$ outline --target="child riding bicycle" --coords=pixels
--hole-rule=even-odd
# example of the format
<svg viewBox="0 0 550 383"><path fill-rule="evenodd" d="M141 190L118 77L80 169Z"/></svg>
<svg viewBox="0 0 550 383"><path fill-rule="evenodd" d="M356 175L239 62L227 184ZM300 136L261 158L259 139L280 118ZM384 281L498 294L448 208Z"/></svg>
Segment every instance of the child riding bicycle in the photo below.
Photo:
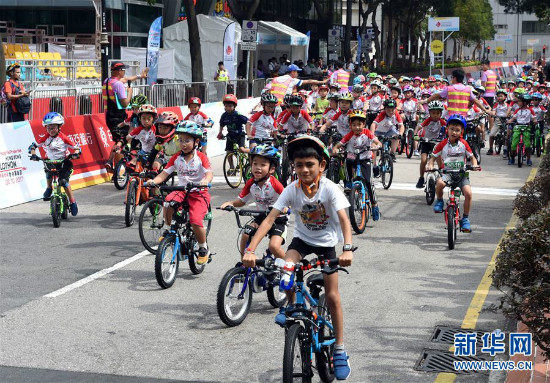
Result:
<svg viewBox="0 0 550 383"><path fill-rule="evenodd" d="M496 101L493 107L492 116L496 118L493 127L490 132L489 137L489 150L487 151L487 155L493 155L493 149L495 137L499 130L503 128L502 120L509 117L510 111L508 104L506 103L507 93L505 89L498 89L496 93ZM503 149L506 151L506 148Z"/></svg>
<svg viewBox="0 0 550 383"><path fill-rule="evenodd" d="M378 137L392 137L396 135L403 135L404 131L404 127L402 119L396 109L397 105L393 99L388 99L383 102L384 108L373 121L370 127L371 132L375 134ZM395 153L398 143L398 139L392 139L391 146L391 156L393 161L396 162Z"/></svg>
<svg viewBox="0 0 550 383"><path fill-rule="evenodd" d="M421 161L420 166L420 176L416 185L419 189L424 187L424 174L429 155L435 146L435 143L427 141L431 140L443 138L445 131L446 121L441 118L442 113L444 109L444 106L442 102L437 100L429 103L428 106L430 116L415 129L415 135L419 134L424 140L420 142Z"/></svg>
<svg viewBox="0 0 550 383"><path fill-rule="evenodd" d="M58 172L59 183L65 190L69 199L69 208L72 216L76 216L78 212L77 204L73 193L69 183L69 179L73 170L73 165L71 160L66 158L69 149L73 149L77 155L82 151L77 144L76 146L66 135L61 132L61 128L64 123L64 119L61 114L54 112L50 112L44 116L42 123L48 134L43 136L39 136L37 143L32 143L29 148L31 156L31 160L38 160L36 153L36 148L41 147L45 149L46 157L50 160L64 160ZM52 192L52 173L46 170L47 187L43 195L43 200L47 201L51 198Z"/></svg>
<svg viewBox="0 0 550 383"><path fill-rule="evenodd" d="M155 145L151 151L148 158L148 163L152 169L153 172L158 173L162 166L166 165L169 158L176 154L180 151L180 147L178 139L178 135L175 134L175 129L179 122L179 119L176 113L169 111L165 111L158 117L155 123L156 127L155 134Z"/></svg>
<svg viewBox="0 0 550 383"><path fill-rule="evenodd" d="M436 146L425 170L431 171L436 160L440 169L445 167L453 169L465 169L465 163L467 158L471 159L473 168L477 167L477 161L468 144L462 137L466 124L466 120L460 115L455 114L449 117L447 121L447 133L448 137L441 142ZM469 216L472 200L472 193L469 178L465 176L462 180L459 186L465 198L464 205L464 212L460 224L461 231L471 233L471 226ZM438 179L436 185L436 196L437 200L433 208L434 213L442 213L444 205L443 196L443 192L446 185L443 179L448 180L449 174L444 174L443 177Z"/></svg>
<svg viewBox="0 0 550 383"><path fill-rule="evenodd" d="M202 129L193 121L182 121L177 125L175 132L178 136L178 140L181 151L171 157L163 171L152 180L148 182L148 186L155 186L165 181L173 172L177 170L179 186L185 186L189 183L199 183L205 187L212 182L213 174L208 158L201 152L197 151L203 134ZM189 206L189 219L199 247L197 262L200 265L208 262L210 254L207 243L207 234L202 222L207 213L210 202L210 195L207 190L192 191L188 198ZM186 193L182 191L173 191L165 198L164 221L167 229L161 238L168 234L172 219L174 209L171 205L183 202Z"/></svg>
<svg viewBox="0 0 550 383"><path fill-rule="evenodd" d="M300 96L296 95L289 98L290 113L286 114L280 121L280 128L286 131L291 134L305 133L311 130L313 126L313 121L307 111L302 109L304 102Z"/></svg>
<svg viewBox="0 0 550 383"><path fill-rule="evenodd" d="M372 133L369 129L366 129L366 114L361 110L352 110L349 115L350 125L352 131L345 136L333 147L332 151L335 155L341 147L345 146L347 151L347 157L346 162L348 178L344 184L347 189L351 188L353 171L353 167L355 160L355 151L363 151L371 147L373 143L381 147L380 142ZM374 221L378 221L380 217L380 213L374 193L371 186L371 163L369 162L372 158L372 151L368 150L360 154L361 174L367 191L372 204L372 215ZM375 177L379 169L376 166L376 170L373 169Z"/></svg>
<svg viewBox="0 0 550 383"><path fill-rule="evenodd" d="M243 153L248 153L249 151L245 144L246 134L244 127L248 120L247 117L240 114L235 110L238 102L237 97L232 94L226 94L222 100L225 110L225 111L220 118L220 126L219 133L217 137L219 139L223 139L223 128L227 126L227 131L226 148L225 146L226 153L233 152L233 146L236 142L239 148L239 151ZM234 167L232 163L230 167Z"/></svg>
<svg viewBox="0 0 550 383"><path fill-rule="evenodd" d="M530 125L531 123L536 124L537 120L536 116L533 110L530 106L530 103L532 99L531 95L527 93L522 93L518 98L519 109L514 112L512 116L507 122L509 124L516 122L517 125ZM511 146L509 149L510 158L508 164L511 165L515 164L516 149L520 138L521 132L517 131L510 125L508 134L511 138ZM523 137L527 159L526 163L528 166L532 166L531 155L531 129L529 128L523 132Z"/></svg>
<svg viewBox="0 0 550 383"><path fill-rule="evenodd" d="M153 106L149 104L144 104L138 109L138 114L140 121L140 125L129 133L127 137L127 142L131 143L134 138L139 141L141 145L141 152L145 154L149 154L153 148L156 142L155 133L156 129L154 125L154 121L157 116L157 109ZM135 157L126 165L130 170L134 168L137 162L137 157Z"/></svg>
<svg viewBox="0 0 550 383"><path fill-rule="evenodd" d="M236 200L225 202L220 206L223 210L226 206L242 207L250 202L255 202L257 207L268 215L270 207L274 204L283 191L284 187L273 175L279 163L281 155L277 149L273 146L264 144L253 147L250 152L251 162L251 172L253 177L248 180L243 189ZM287 224L288 220L286 216L281 216L276 219L268 233L270 238L269 245L270 252L277 258L284 258L285 254L281 246L285 243ZM250 238L248 234L243 233L240 244L240 252L244 255L245 248ZM256 217L252 226L257 229L265 217Z"/></svg>
<svg viewBox="0 0 550 383"><path fill-rule="evenodd" d="M213 121L204 113L200 109L202 103L199 97L191 97L188 102L188 105L190 112L188 115L183 118L183 120L187 120L195 122L200 126L203 131L203 137L201 141L201 146L200 151L206 155L207 155L207 133L206 128L213 126Z"/></svg>
<svg viewBox="0 0 550 383"><path fill-rule="evenodd" d="M263 109L263 111L256 112L249 120L246 124L246 131L249 138L250 147L251 151L257 145L261 143L259 140L264 139L271 138L277 130L276 127L277 125L274 116L274 112L277 104L277 100L276 96L270 93L265 93L261 95L261 102Z"/></svg>
<svg viewBox="0 0 550 383"><path fill-rule="evenodd" d="M330 156L325 146L318 138L310 136L302 136L288 143L288 154L294 165L298 178L284 190L267 217L261 224L245 252L242 263L247 267L254 267L257 258L254 252L261 241L271 229L277 218L287 207L291 207L296 217L294 230L295 236L286 251L285 262L298 263L301 258L313 253L328 259L336 259L336 246L343 237L345 243L342 254L339 258L339 265L343 267L351 265L353 259L351 226L347 213L349 202L338 186L322 176ZM351 371L344 345L343 314L338 287L338 273L323 276L326 298L333 321L336 340L333 359L335 375L338 380L348 379ZM276 323L284 325L286 318L283 307L275 319ZM289 304L288 309L292 309L293 293L288 292Z"/></svg>

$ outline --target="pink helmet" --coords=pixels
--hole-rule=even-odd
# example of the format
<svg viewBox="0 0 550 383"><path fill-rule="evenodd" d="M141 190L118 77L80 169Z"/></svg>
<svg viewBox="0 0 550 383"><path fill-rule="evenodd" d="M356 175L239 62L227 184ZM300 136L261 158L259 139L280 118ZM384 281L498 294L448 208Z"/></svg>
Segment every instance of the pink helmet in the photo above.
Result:
<svg viewBox="0 0 550 383"><path fill-rule="evenodd" d="M423 89L420 94L422 96L431 96L431 92L427 89Z"/></svg>
<svg viewBox="0 0 550 383"><path fill-rule="evenodd" d="M413 78L413 81L419 80L417 81L422 81L422 78L418 76L417 76Z"/></svg>
<svg viewBox="0 0 550 383"><path fill-rule="evenodd" d="M414 88L412 86L408 85L407 85L402 89L403 93L404 93L408 91L414 92Z"/></svg>

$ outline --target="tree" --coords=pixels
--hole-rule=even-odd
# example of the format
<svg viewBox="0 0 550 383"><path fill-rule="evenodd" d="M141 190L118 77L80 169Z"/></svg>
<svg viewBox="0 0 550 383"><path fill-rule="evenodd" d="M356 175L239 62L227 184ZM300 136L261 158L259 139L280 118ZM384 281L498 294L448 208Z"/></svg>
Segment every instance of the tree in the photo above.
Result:
<svg viewBox="0 0 550 383"><path fill-rule="evenodd" d="M344 55L346 62L351 58L351 40L352 28L351 30L352 24L352 0L346 0L346 25L345 29L344 48Z"/></svg>
<svg viewBox="0 0 550 383"><path fill-rule="evenodd" d="M498 0L499 4L505 7L505 13L535 13L541 22L550 23L550 2L546 1L534 0Z"/></svg>
<svg viewBox="0 0 550 383"><path fill-rule="evenodd" d="M204 82L203 67L200 38L198 23L195 10L195 6L193 0L182 0L187 17L187 22L189 39L192 73L192 82Z"/></svg>
<svg viewBox="0 0 550 383"><path fill-rule="evenodd" d="M258 7L260 3L260 0L243 1L235 0L227 0L227 3L235 19L242 25L243 20L248 20L252 18Z"/></svg>
<svg viewBox="0 0 550 383"><path fill-rule="evenodd" d="M459 41L460 59L462 59L462 47L468 42L475 43L476 47L472 53L472 57L475 57L476 50L480 49L482 41L491 39L496 32L493 25L492 18L492 8L488 0L457 0L455 7L455 15L460 17L460 30L458 33Z"/></svg>

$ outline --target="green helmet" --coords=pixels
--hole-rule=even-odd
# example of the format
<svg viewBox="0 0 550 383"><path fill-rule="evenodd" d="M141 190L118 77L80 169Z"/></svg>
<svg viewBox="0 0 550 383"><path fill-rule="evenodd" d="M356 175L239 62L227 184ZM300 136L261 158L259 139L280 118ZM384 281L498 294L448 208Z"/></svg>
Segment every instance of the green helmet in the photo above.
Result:
<svg viewBox="0 0 550 383"><path fill-rule="evenodd" d="M499 92L501 94L507 95L507 91L504 89L498 89L496 93L498 96Z"/></svg>
<svg viewBox="0 0 550 383"><path fill-rule="evenodd" d="M133 96L130 102L130 107L140 107L143 105L148 103L148 99L145 95L141 94Z"/></svg>
<svg viewBox="0 0 550 383"><path fill-rule="evenodd" d="M369 73L367 77L370 78L375 78L377 77L377 73L373 72Z"/></svg>
<svg viewBox="0 0 550 383"><path fill-rule="evenodd" d="M523 94L526 93L526 92L525 88L517 88L514 90L514 94L517 94L518 96Z"/></svg>
<svg viewBox="0 0 550 383"><path fill-rule="evenodd" d="M198 123L191 121L187 120L185 121L181 121L176 127L175 133L177 134L184 133L196 138L202 138L203 134L202 129L196 124Z"/></svg>

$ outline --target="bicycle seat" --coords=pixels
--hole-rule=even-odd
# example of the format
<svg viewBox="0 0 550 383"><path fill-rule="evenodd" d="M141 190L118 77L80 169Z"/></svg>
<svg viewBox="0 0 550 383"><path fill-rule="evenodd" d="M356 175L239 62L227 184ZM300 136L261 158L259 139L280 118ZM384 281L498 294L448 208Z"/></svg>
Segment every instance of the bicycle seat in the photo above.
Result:
<svg viewBox="0 0 550 383"><path fill-rule="evenodd" d="M323 275L318 273L309 276L306 283L307 287L311 290L313 286L322 287L324 286L324 282Z"/></svg>

